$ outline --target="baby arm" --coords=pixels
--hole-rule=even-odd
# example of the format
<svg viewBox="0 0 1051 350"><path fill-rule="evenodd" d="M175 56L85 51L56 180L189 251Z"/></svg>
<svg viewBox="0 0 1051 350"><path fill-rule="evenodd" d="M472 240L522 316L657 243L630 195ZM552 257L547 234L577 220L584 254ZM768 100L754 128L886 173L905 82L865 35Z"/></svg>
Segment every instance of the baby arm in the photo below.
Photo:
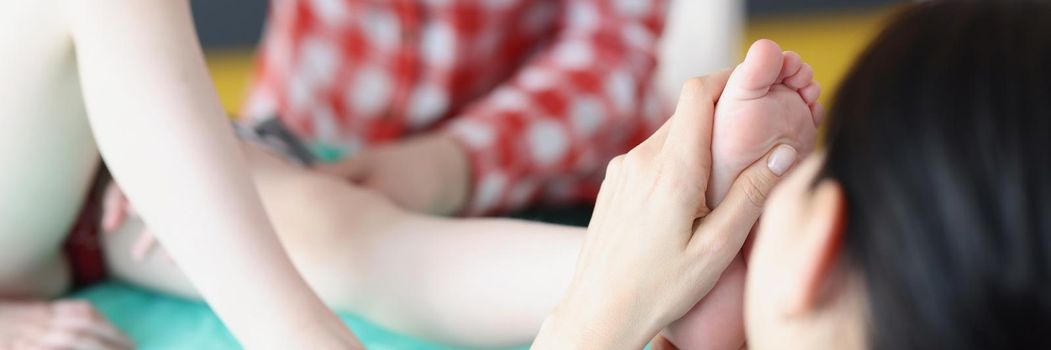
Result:
<svg viewBox="0 0 1051 350"><path fill-rule="evenodd" d="M460 347L495 348L528 343L568 285L583 237L584 229L507 219L463 219L432 217L403 211L377 192L350 185L344 180L299 168L252 147L246 147L252 178L281 240L299 271L325 302L336 309L356 313L391 330ZM152 254L141 262L134 262L127 252L137 237L142 222L133 217L117 231L104 236L107 259L117 277L144 286L189 297L197 297L197 292L161 254Z"/></svg>
<svg viewBox="0 0 1051 350"><path fill-rule="evenodd" d="M249 176L209 79L195 34L187 1L157 0L75 0L68 2L71 33L76 52L88 114L100 151L119 183L173 257L238 338L247 348L328 348L358 345L355 339L313 293L293 268L268 222L256 192L246 180Z"/></svg>

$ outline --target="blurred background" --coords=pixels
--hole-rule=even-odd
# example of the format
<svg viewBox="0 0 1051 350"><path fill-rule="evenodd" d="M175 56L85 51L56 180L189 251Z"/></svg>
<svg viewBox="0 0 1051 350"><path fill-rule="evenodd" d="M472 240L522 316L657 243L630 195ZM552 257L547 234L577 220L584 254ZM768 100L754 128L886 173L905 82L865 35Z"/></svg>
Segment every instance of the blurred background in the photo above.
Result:
<svg viewBox="0 0 1051 350"><path fill-rule="evenodd" d="M687 78L732 65L738 61L750 43L759 38L775 39L784 49L797 51L815 68L817 80L823 84L825 103L855 56L879 29L882 23L902 1L880 0L672 0L662 43L657 83L669 104L677 94L680 84ZM237 343L207 306L200 303L162 295L114 281L82 292L76 296L89 299L124 331L136 338L140 349L238 349ZM253 68L254 47L264 26L268 3L275 0L192 0L197 30L206 49L209 67L225 108L232 113L239 111ZM394 333L351 315L343 315L343 319L371 346L383 349L451 349ZM498 1L494 0L449 0L454 1ZM570 211L565 215L576 216L579 212ZM584 215L590 214L590 208L584 207ZM172 337L173 332L182 336Z"/></svg>
<svg viewBox="0 0 1051 350"><path fill-rule="evenodd" d="M817 79L827 93L822 97L826 102L853 59L880 27L882 22L902 0L673 0L664 40L659 87L673 96L679 85L686 78L731 65L739 59L749 43L759 38L769 38L778 42L787 50L797 51L815 67ZM254 45L258 40L265 21L267 1L253 0L192 0L193 8L200 37L207 50L209 64L225 107L232 112L238 111L251 70Z"/></svg>

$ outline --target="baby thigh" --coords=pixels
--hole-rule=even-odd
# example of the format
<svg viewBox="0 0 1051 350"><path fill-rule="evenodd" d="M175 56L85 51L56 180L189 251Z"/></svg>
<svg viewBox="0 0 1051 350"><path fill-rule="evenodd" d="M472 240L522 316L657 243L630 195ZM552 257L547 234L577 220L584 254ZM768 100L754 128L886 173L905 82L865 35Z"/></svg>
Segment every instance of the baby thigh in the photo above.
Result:
<svg viewBox="0 0 1051 350"><path fill-rule="evenodd" d="M9 162L9 150L0 150L0 164L16 163L21 165L5 169L5 175L0 177L0 298L45 298L57 296L66 291L70 284L70 269L62 250L64 242L73 228L89 188L96 164L96 161L70 161L64 157L52 157L54 163L61 163L62 171L50 171L56 168L38 167L40 162Z"/></svg>

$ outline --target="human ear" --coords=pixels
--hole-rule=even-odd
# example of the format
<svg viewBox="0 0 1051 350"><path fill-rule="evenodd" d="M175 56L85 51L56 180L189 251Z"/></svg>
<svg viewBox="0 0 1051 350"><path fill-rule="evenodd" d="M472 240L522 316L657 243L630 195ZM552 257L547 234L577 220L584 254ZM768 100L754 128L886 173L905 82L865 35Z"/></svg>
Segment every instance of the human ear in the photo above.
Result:
<svg viewBox="0 0 1051 350"><path fill-rule="evenodd" d="M812 195L801 230L793 239L797 240L792 246L792 251L786 254L791 261L790 265L794 278L785 280L794 285L784 287L789 289L789 310L793 313L805 313L819 306L825 297L829 285L842 282L838 280L837 268L840 263L843 239L845 234L847 209L845 194L842 188L837 182L830 180L822 180L812 191Z"/></svg>

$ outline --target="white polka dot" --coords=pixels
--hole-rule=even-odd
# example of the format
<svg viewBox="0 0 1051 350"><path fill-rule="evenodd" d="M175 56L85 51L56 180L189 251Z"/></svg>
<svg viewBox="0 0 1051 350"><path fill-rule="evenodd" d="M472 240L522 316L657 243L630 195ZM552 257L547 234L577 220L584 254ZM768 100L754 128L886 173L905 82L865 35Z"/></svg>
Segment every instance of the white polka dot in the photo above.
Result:
<svg viewBox="0 0 1051 350"><path fill-rule="evenodd" d="M319 141L327 143L334 143L339 140L339 131L342 129L336 120L335 113L327 105L319 104L313 107L312 119L314 123L315 135Z"/></svg>
<svg viewBox="0 0 1051 350"><path fill-rule="evenodd" d="M312 83L318 83L324 85L330 84L334 78L337 66L341 60L341 54L332 46L330 42L321 40L317 38L308 38L302 42L300 47L299 75L303 75L305 79Z"/></svg>
<svg viewBox="0 0 1051 350"><path fill-rule="evenodd" d="M636 23L631 23L624 27L622 34L623 36L623 40L627 43L629 47L636 49L648 49L654 46L654 44L657 40L656 36L649 30L640 24Z"/></svg>
<svg viewBox="0 0 1051 350"><path fill-rule="evenodd" d="M521 73L520 81L525 88L532 90L541 90L553 86L556 81L556 79L550 71L536 68L528 68Z"/></svg>
<svg viewBox="0 0 1051 350"><path fill-rule="evenodd" d="M397 17L388 12L381 9L369 10L369 15L365 16L363 25L365 30L366 35L368 35L370 44L382 48L390 49L395 47L399 44L401 32L400 23Z"/></svg>
<svg viewBox="0 0 1051 350"><path fill-rule="evenodd" d="M448 66L452 64L456 48L455 35L451 27L447 24L443 22L430 22L425 26L422 39L422 43L423 57L429 64L437 66Z"/></svg>
<svg viewBox="0 0 1051 350"><path fill-rule="evenodd" d="M432 84L422 84L415 88L409 108L408 117L410 126L416 129L426 127L445 112L448 105L448 97L446 91L439 87Z"/></svg>
<svg viewBox="0 0 1051 350"><path fill-rule="evenodd" d="M584 137L588 137L594 134L597 129L601 125L604 112L601 102L596 99L587 97L578 99L573 103L571 113L571 120L573 124L574 131Z"/></svg>
<svg viewBox="0 0 1051 350"><path fill-rule="evenodd" d="M566 67L573 68L582 68L593 63L594 59L594 55L591 46L581 40L577 40L560 44L554 54L554 59L560 64Z"/></svg>
<svg viewBox="0 0 1051 350"><path fill-rule="evenodd" d="M311 86L302 75L293 75L289 81L287 94L290 106L293 112L302 112L313 102L313 98L312 94L313 90Z"/></svg>
<svg viewBox="0 0 1051 350"><path fill-rule="evenodd" d="M350 11L345 0L311 0L314 9L314 13L323 21L327 24L332 25L341 25L346 24Z"/></svg>
<svg viewBox="0 0 1051 350"><path fill-rule="evenodd" d="M384 107L389 106L392 84L391 80L387 72L377 67L370 67L361 71L347 92L348 98L348 105L362 118L373 118L381 115Z"/></svg>
<svg viewBox="0 0 1051 350"><path fill-rule="evenodd" d="M493 94L491 101L494 107L502 109L515 110L522 110L526 108L528 103L528 97L520 91L516 89L508 89L501 89Z"/></svg>
<svg viewBox="0 0 1051 350"><path fill-rule="evenodd" d="M509 194L509 198L508 200L511 207L521 207L527 205L536 192L538 186L532 181L522 181L512 186Z"/></svg>
<svg viewBox="0 0 1051 350"><path fill-rule="evenodd" d="M630 18L640 18L646 15L648 10L652 3L651 1L643 0L618 0L614 1L616 9L623 15Z"/></svg>
<svg viewBox="0 0 1051 350"><path fill-rule="evenodd" d="M599 23L599 14L593 4L585 2L574 2L570 5L569 14L569 26L579 30L591 30L596 28Z"/></svg>
<svg viewBox="0 0 1051 350"><path fill-rule="evenodd" d="M469 121L464 121L456 124L453 128L454 132L462 138L468 144L475 147L488 147L493 144L495 137L492 129L484 125L480 125Z"/></svg>
<svg viewBox="0 0 1051 350"><path fill-rule="evenodd" d="M287 74L288 70L291 65L291 59L292 51L290 38L279 30L270 30L266 37L264 47L267 63L270 68L278 71L274 73L282 75Z"/></svg>
<svg viewBox="0 0 1051 350"><path fill-rule="evenodd" d="M636 98L635 79L627 73L623 71L615 71L607 77L605 84L605 92L612 100L617 112L623 114L632 113L636 102Z"/></svg>
<svg viewBox="0 0 1051 350"><path fill-rule="evenodd" d="M478 192L475 199L475 210L488 209L495 205L499 200L501 195L506 189L508 180L507 180L506 176L500 173L493 172L488 174L483 177L479 184Z"/></svg>
<svg viewBox="0 0 1051 350"><path fill-rule="evenodd" d="M274 115L277 111L277 102L270 88L270 84L263 83L259 85L251 90L241 111L241 117L247 118L251 120L257 120Z"/></svg>
<svg viewBox="0 0 1051 350"><path fill-rule="evenodd" d="M562 127L558 124L552 121L543 120L532 124L528 132L528 136L532 153L536 161L543 165L552 165L561 160L565 155L568 149L568 140Z"/></svg>

